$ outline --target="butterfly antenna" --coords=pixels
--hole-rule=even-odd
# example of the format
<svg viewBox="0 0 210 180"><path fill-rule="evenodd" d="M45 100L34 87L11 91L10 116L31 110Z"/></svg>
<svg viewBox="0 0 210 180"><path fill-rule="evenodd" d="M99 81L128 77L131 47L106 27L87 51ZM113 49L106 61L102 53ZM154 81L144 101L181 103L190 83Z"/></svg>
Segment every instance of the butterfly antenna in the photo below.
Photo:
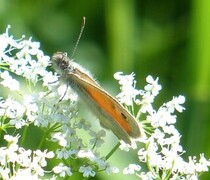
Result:
<svg viewBox="0 0 210 180"><path fill-rule="evenodd" d="M71 58L71 60L74 56L78 45L83 32L85 25L85 17L83 17L82 25L81 28L80 33L77 40L76 44L72 53Z"/></svg>

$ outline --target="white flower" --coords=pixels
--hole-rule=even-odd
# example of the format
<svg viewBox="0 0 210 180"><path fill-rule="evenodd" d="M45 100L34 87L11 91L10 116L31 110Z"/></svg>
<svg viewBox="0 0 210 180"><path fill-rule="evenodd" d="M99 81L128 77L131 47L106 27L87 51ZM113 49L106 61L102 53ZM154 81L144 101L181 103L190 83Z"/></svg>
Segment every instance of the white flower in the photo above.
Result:
<svg viewBox="0 0 210 180"><path fill-rule="evenodd" d="M55 155L51 152L46 153L48 152L47 151L46 149L43 153L39 150L35 151L32 158L32 151L30 150L26 150L23 148L18 146L18 139L20 136L18 135L14 137L10 135L5 135L4 138L8 143L8 148L0 148L0 159L1 165L6 167L10 165L18 167L20 167L14 170L13 169L13 173L10 173L10 178L8 179L20 179L21 175L25 175L24 178L30 177L33 179L38 179L39 176L43 176L44 174L44 170L40 167L42 166L46 166L46 158L51 158ZM0 172L0 176L5 176L7 175ZM5 168L5 174L7 171Z"/></svg>
<svg viewBox="0 0 210 180"><path fill-rule="evenodd" d="M8 25L6 29L6 32L0 35L0 60L2 59L4 60L8 59L8 55L7 57L6 52L8 52L12 51L12 50L17 48L18 44L18 41L13 39L13 36L10 36L9 33L10 25Z"/></svg>
<svg viewBox="0 0 210 180"><path fill-rule="evenodd" d="M50 72L46 72L43 77L42 79L43 81L43 86L45 86L49 87L50 91L51 89L51 85L57 82L58 82L58 77L52 74L54 73Z"/></svg>
<svg viewBox="0 0 210 180"><path fill-rule="evenodd" d="M25 59L20 60L16 60L13 58L9 58L7 62L10 64L10 68L12 72L16 73L17 75L21 75L25 72L28 71L27 65L27 61L23 60Z"/></svg>
<svg viewBox="0 0 210 180"><path fill-rule="evenodd" d="M61 158L67 159L72 156L77 154L78 149L77 151L76 149L74 150L68 150L65 148L61 148L63 149L57 149L56 152L58 159L63 159Z"/></svg>
<svg viewBox="0 0 210 180"><path fill-rule="evenodd" d="M0 114L7 116L9 118L13 119L17 118L21 119L23 117L25 110L24 106L22 106L19 102L15 101L12 97L8 97L5 101L0 101L0 106L1 112Z"/></svg>
<svg viewBox="0 0 210 180"><path fill-rule="evenodd" d="M210 166L210 161L209 160L205 160L207 159L205 158L203 153L201 154L200 155L199 163L196 164L196 171L199 172L203 172L208 171L208 167Z"/></svg>
<svg viewBox="0 0 210 180"><path fill-rule="evenodd" d="M148 113L153 113L154 109L153 110L152 104L154 100L154 96L153 95L152 96L150 92L140 91L140 93L142 96L142 98L138 104L141 105L140 111L143 113L150 112Z"/></svg>
<svg viewBox="0 0 210 180"><path fill-rule="evenodd" d="M128 152L130 150L131 146L123 141L120 141L121 144L120 144L119 148L124 151Z"/></svg>
<svg viewBox="0 0 210 180"><path fill-rule="evenodd" d="M132 85L133 83L135 74L133 73L132 73L129 75L123 75L123 73L121 72L117 72L114 74L114 78L119 81L119 84L122 85L127 84Z"/></svg>
<svg viewBox="0 0 210 180"><path fill-rule="evenodd" d="M104 170L105 170L105 172L109 175L112 173L119 173L119 169L116 167L111 166L110 163L109 163L103 158L99 158L101 159L96 159L96 163L98 164L99 169Z"/></svg>
<svg viewBox="0 0 210 180"><path fill-rule="evenodd" d="M26 169L21 169L17 170L17 172L9 179L12 180L30 180L28 179L33 180L42 180L38 177L40 176L36 173L32 173L30 168L24 168Z"/></svg>
<svg viewBox="0 0 210 180"><path fill-rule="evenodd" d="M83 158L87 158L92 161L95 161L96 157L94 153L90 150L79 150L78 154L77 155L78 157Z"/></svg>
<svg viewBox="0 0 210 180"><path fill-rule="evenodd" d="M162 114L159 110L158 112L154 112L147 116L147 120L150 122L151 122L152 127L157 128L161 126L162 127L164 127L166 124L165 117L164 119L164 114Z"/></svg>
<svg viewBox="0 0 210 180"><path fill-rule="evenodd" d="M93 137L90 141L90 145L91 144L97 147L97 148L100 147L101 147L101 146L104 142L105 141L101 138L105 137L106 133L104 130L101 130L97 132L97 133L93 131L90 131L89 134Z"/></svg>
<svg viewBox="0 0 210 180"><path fill-rule="evenodd" d="M137 171L140 171L141 167L139 165L133 164L129 164L129 166L125 168L124 167L123 173L126 174L134 174L136 170Z"/></svg>
<svg viewBox="0 0 210 180"><path fill-rule="evenodd" d="M13 125L18 129L22 128L23 126L27 125L27 124L24 119L20 118L21 119L16 118L15 119L11 119L10 121L10 125L12 125L13 127Z"/></svg>
<svg viewBox="0 0 210 180"><path fill-rule="evenodd" d="M160 140L160 139L164 139L165 135L160 129L156 128L154 131L154 132L151 136L152 138Z"/></svg>
<svg viewBox="0 0 210 180"><path fill-rule="evenodd" d="M15 137L14 137L10 135L6 135L5 134L4 139L11 144L17 144L18 140L20 136L18 135Z"/></svg>
<svg viewBox="0 0 210 180"><path fill-rule="evenodd" d="M146 80L149 84L144 87L145 90L151 92L153 96L157 96L162 87L160 87L162 86L158 84L158 79L157 77L155 81L152 76L148 75L150 76L147 76Z"/></svg>
<svg viewBox="0 0 210 180"><path fill-rule="evenodd" d="M12 152L16 152L18 148L19 147L17 143L18 143L18 138L19 140L20 135L17 135L14 137L10 135L5 135L4 138L9 144L9 150Z"/></svg>
<svg viewBox="0 0 210 180"><path fill-rule="evenodd" d="M89 130L91 126L90 122L86 121L85 119L81 119L80 121L75 123L75 126L80 129Z"/></svg>
<svg viewBox="0 0 210 180"><path fill-rule="evenodd" d="M0 177L3 179L11 179L9 177L10 173L10 169L8 168L3 168L3 166L1 166L0 169ZM3 165L2 163L1 165Z"/></svg>
<svg viewBox="0 0 210 180"><path fill-rule="evenodd" d="M11 77L13 76L10 76L8 71L4 71L4 72L0 74L0 77L4 80L0 83L5 87L7 87L12 91L18 91L20 87L19 84L20 83L16 80Z"/></svg>
<svg viewBox="0 0 210 180"><path fill-rule="evenodd" d="M176 128L172 125L168 125L170 126L164 126L163 128L163 132L167 134L173 134L175 136L180 136L180 134Z"/></svg>
<svg viewBox="0 0 210 180"><path fill-rule="evenodd" d="M16 41L16 46L17 47L12 47L15 49L18 48L18 52L12 58L7 55L8 56L3 56L5 63L6 63L10 66L10 70L18 75L21 75L27 79L35 83L38 81L38 75L44 76L44 75L48 73L46 69L46 68L49 64L50 60L49 56L45 56L41 50L39 49L40 43L38 42L32 42L31 38L28 39L30 40L18 40L21 42ZM9 53L13 50L11 47L8 51ZM36 56L37 60L32 59ZM12 45L15 45L15 43L12 43Z"/></svg>
<svg viewBox="0 0 210 180"><path fill-rule="evenodd" d="M142 172L139 176L142 180L155 180L156 178L150 170L149 172L145 173L146 172Z"/></svg>
<svg viewBox="0 0 210 180"><path fill-rule="evenodd" d="M117 167L113 167L109 165L107 165L105 170L108 175L110 175L112 173L119 173L119 169Z"/></svg>
<svg viewBox="0 0 210 180"><path fill-rule="evenodd" d="M31 122L35 121L36 117L36 115L39 109L38 107L37 100L38 102L36 95L32 95L34 94L30 95L24 95L23 98L23 104L26 109L26 114L29 121Z"/></svg>
<svg viewBox="0 0 210 180"><path fill-rule="evenodd" d="M7 148L5 147L1 147L0 150L0 163L2 167L7 165L7 161L8 163L7 158Z"/></svg>
<svg viewBox="0 0 210 180"><path fill-rule="evenodd" d="M53 170L54 173L59 174L60 177L65 177L67 173L68 177L69 176L73 175L72 174L71 168L66 166L62 163L59 163L59 165L54 167Z"/></svg>
<svg viewBox="0 0 210 180"><path fill-rule="evenodd" d="M36 150L35 152L34 150L34 154L37 156L35 158L38 160L39 164L43 167L45 167L47 164L46 158L49 158L50 159L54 157L54 153L52 151L48 152L46 151L48 150L44 150L44 152L40 151L41 150Z"/></svg>
<svg viewBox="0 0 210 180"><path fill-rule="evenodd" d="M121 140L120 143L121 143L119 147L120 149L127 152L131 149L136 149L137 147L136 141L139 141L135 139L131 139L131 144L128 144Z"/></svg>
<svg viewBox="0 0 210 180"><path fill-rule="evenodd" d="M141 162L146 162L147 158L147 153L148 153L146 149L144 148L140 148L142 149L139 149L138 153L138 157Z"/></svg>
<svg viewBox="0 0 210 180"><path fill-rule="evenodd" d="M1 41L0 46L0 54L3 54L6 48L8 47L9 43L9 33L8 32L10 28L10 26L8 26L6 30L6 33L1 34L0 37L0 43Z"/></svg>
<svg viewBox="0 0 210 180"><path fill-rule="evenodd" d="M24 167L29 167L31 162L31 156L32 152L29 148L29 150L25 150L24 148L20 147L18 150L19 153L17 162L19 162L17 163Z"/></svg>
<svg viewBox="0 0 210 180"><path fill-rule="evenodd" d="M23 58L28 57L25 59L31 59L30 55L34 55L38 54L39 49L40 45L40 43L38 42L33 42L31 37L30 39L29 37L29 40L24 40L20 42L22 43L19 43L19 47L17 48L21 49L21 51L17 53L17 56L20 60L20 58L25 57Z"/></svg>
<svg viewBox="0 0 210 180"><path fill-rule="evenodd" d="M136 96L139 95L139 91L135 89L136 80L135 82L134 79L135 74L133 73L129 75L122 75L122 72L118 72L114 74L114 78L118 80L119 80L119 84L121 85L121 92L117 95L117 99L121 102L120 103L128 105L126 106L131 106L135 100Z"/></svg>
<svg viewBox="0 0 210 180"><path fill-rule="evenodd" d="M94 172L91 166L82 166L79 168L79 172L83 173L83 177L87 177L91 176L94 177L96 173Z"/></svg>
<svg viewBox="0 0 210 180"><path fill-rule="evenodd" d="M182 106L179 104L183 104L185 101L185 97L184 96L180 96L178 97L173 97L172 101L169 102L165 105L168 107L169 111L173 113L175 109L176 110L179 112L184 112L182 111L186 109Z"/></svg>
<svg viewBox="0 0 210 180"><path fill-rule="evenodd" d="M55 133L52 137L52 141L58 141L59 142L59 146L60 144L63 148L64 147L68 146L68 143L66 139L66 136L60 132Z"/></svg>

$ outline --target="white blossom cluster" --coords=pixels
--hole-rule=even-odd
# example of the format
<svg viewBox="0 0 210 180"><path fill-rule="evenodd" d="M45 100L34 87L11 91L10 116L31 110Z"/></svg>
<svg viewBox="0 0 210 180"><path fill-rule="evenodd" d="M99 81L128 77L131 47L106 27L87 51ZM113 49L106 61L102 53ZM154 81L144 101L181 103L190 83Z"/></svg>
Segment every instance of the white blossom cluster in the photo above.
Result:
<svg viewBox="0 0 210 180"><path fill-rule="evenodd" d="M54 153L52 151L48 152L45 149L43 152L39 150L32 151L31 149L27 150L21 147L19 147L18 142L20 136L18 136L18 135L14 137L10 135L5 135L4 138L7 142L7 147L0 147L0 171L1 179L21 179L25 178L30 179L28 178L35 180L44 175L45 172L43 168L47 166L47 159L50 159L54 157ZM11 170L15 171L13 176L11 176ZM19 166L19 168L16 167Z"/></svg>
<svg viewBox="0 0 210 180"><path fill-rule="evenodd" d="M16 147L13 151L16 155L21 156L22 160L12 159L9 146L9 141L7 146L1 146L2 150L0 156L0 179L17 179L21 173L27 179L31 178L36 179L46 178L51 174L53 180L57 177L63 178L67 176L71 176L76 172L80 172L83 177L95 176L97 172L104 171L108 174L113 173L118 173L118 169L110 165L105 156L100 155L99 149L104 142L103 139L106 133L103 129L97 132L93 131L89 122L78 118L77 96L66 86L59 83L58 76L46 68L51 68L50 57L45 55L40 49L40 43L32 41L32 37L26 40L24 36L20 40L15 40L9 33L9 26L4 34L0 35L0 100L0 133L7 141L8 129L11 131L10 137L15 139L14 143ZM38 145L37 150L28 150L18 145L19 136L24 143L25 135L16 134L18 130L30 127L32 125L43 130L43 136ZM44 165L37 162L39 170L33 169L30 164L35 165L33 161L41 152L51 154L45 158L52 158L56 159L58 163L51 170L47 170L47 160ZM43 149L44 142L50 142L57 145L57 149ZM80 138L81 134L78 134L78 130L84 130L89 138L87 142ZM23 157L22 151L29 152L27 156ZM28 161L27 166L22 161ZM27 178L26 175L32 174Z"/></svg>
<svg viewBox="0 0 210 180"><path fill-rule="evenodd" d="M59 76L51 71L51 66L50 57L45 55L40 49L40 43L32 41L32 38L25 39L24 35L21 39L15 40L9 33L9 26L4 34L0 34L0 136L0 179L21 179L22 176L26 179L48 179L65 178L79 172L84 177L94 177L99 172L104 171L108 174L113 173L135 174L141 179L197 179L198 175L202 172L208 171L209 161L205 159L202 153L198 162L195 157L190 157L188 162L184 161L181 156L184 152L180 143L181 136L174 126L176 120L175 111L182 112L184 109L182 105L186 99L183 96L175 97L169 102L164 104L156 111L153 107L153 103L161 88L158 83L158 79L155 80L149 75L146 80L148 84L142 91L135 88L136 83L133 72L131 75L124 75L120 72L116 73L115 77L119 82L121 86L121 92L117 97L122 104L131 108L135 102L139 108L136 119L141 119L142 115L147 119L141 122L141 127L145 132L139 143L143 148L139 149L136 155L139 160L139 164L131 163L122 171L110 164L107 159L114 152L108 153L108 156L100 154L101 147L104 142L104 138L107 132L102 129L98 131L93 130L90 122L82 118L79 119L78 112L77 96L67 87L59 82ZM24 147L26 135L24 130L32 126L41 129L43 133L38 145L36 149L31 149ZM133 148L122 142L119 149L130 152ZM46 147L44 142L51 143L52 146ZM143 163L147 165L148 169L142 168ZM84 140L81 131L87 135Z"/></svg>
<svg viewBox="0 0 210 180"><path fill-rule="evenodd" d="M205 159L204 154L200 154L200 159L198 160L194 157L189 157L188 163L180 156L185 152L180 144L181 135L175 127L176 120L177 116L173 114L175 111L182 112L186 109L181 105L186 101L184 96L173 97L171 101L164 103L157 111L153 107L153 103L156 97L161 89L161 87L158 83L158 78L154 80L152 76L148 76L146 80L148 84L144 88L144 90L137 91L135 88L134 74L126 75L122 75L122 73L116 73L115 77L119 82L122 91L118 97L120 102L132 106L134 102L140 106L136 117L141 119L142 114L146 116L146 120L141 122L146 135L140 140L145 146L138 151L139 164L131 164L123 170L123 174L135 174L142 179L148 180L157 179L161 180L163 179L169 180L167 179L174 180L179 179L196 180L202 172L207 172L210 165L210 161ZM139 166L143 163L147 163L146 164L148 168L146 171ZM127 146L121 144L120 148L126 151L129 150ZM138 100L137 98L139 94L140 98ZM129 100L133 99L133 101Z"/></svg>

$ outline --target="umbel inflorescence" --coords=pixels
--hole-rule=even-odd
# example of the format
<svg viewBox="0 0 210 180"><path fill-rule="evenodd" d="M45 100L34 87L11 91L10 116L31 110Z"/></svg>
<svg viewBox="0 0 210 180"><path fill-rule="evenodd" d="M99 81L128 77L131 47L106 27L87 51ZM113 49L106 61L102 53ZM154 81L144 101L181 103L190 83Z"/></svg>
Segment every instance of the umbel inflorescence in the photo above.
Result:
<svg viewBox="0 0 210 180"><path fill-rule="evenodd" d="M118 71L114 76L119 82L121 91L117 97L120 103L126 106L141 124L142 129L145 133L140 140L135 142L132 146L121 142L119 148L124 151L129 155L134 149L139 148L136 155L137 163L130 162L124 169L120 169L116 163L114 167L109 157L114 155L114 151L117 147L110 147L110 152L103 154L101 150L106 143L106 130L101 127L99 129L95 129L89 120L89 115L82 119L78 111L80 108L77 95L66 84L59 81L59 75L55 73L51 70L51 61L49 56L46 56L40 48L40 43L32 41L32 38L27 39L24 37L17 39L10 35L8 26L5 33L0 35L0 136L1 147L0 148L0 175L1 179L17 179L23 177L38 179L54 179L67 177L79 173L84 177L94 177L102 171L108 174L113 173L121 173L125 175L133 174L142 179L197 179L202 172L208 171L209 161L205 159L204 154L200 154L200 158L189 157L187 162L181 157L185 152L180 144L181 135L175 127L177 117L174 112L183 112L184 96L173 97L171 101L165 103L157 109L152 106L161 88L158 82L158 78L154 79L151 75L146 78L147 85L141 90L136 88L135 74L125 75ZM25 144L28 135L32 135L28 130L32 127L36 127L42 133L40 137L36 133L32 136L37 136L36 147L31 149ZM134 110L134 105L139 108Z"/></svg>

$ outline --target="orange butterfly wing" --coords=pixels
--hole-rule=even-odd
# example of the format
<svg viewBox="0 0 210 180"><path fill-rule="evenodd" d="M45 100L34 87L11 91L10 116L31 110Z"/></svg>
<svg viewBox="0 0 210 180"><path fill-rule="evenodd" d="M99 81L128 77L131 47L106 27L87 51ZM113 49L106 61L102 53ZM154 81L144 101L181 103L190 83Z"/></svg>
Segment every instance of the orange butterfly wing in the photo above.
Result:
<svg viewBox="0 0 210 180"><path fill-rule="evenodd" d="M125 142L130 143L130 138L138 139L141 135L140 128L138 123L132 115L115 99L110 95L103 90L92 78L90 82L89 80L90 77L82 73L82 78L80 77L81 73L77 68L77 73L69 73L69 78L73 80L74 85L72 85L76 87L76 92L80 91L84 92L80 94L84 100L90 106L92 105L88 103L89 100L93 101L95 105L94 107L94 111L97 116L99 116L99 119L102 125L106 128L111 129L116 136L120 139L124 140ZM101 120L100 116L102 116L101 115L105 117ZM102 112L100 114L96 111Z"/></svg>

